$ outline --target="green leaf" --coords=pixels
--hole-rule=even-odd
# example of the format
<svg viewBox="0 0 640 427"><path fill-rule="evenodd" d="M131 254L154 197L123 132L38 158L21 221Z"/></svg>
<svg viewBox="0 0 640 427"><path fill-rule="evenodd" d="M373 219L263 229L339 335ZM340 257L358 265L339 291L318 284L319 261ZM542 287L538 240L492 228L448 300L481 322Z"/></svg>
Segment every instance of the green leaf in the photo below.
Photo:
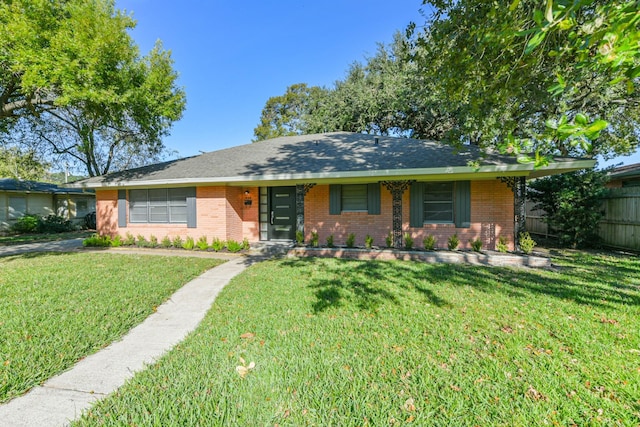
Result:
<svg viewBox="0 0 640 427"><path fill-rule="evenodd" d="M557 130L559 134L567 136L572 135L578 131L580 127L573 125L568 124L565 124L558 126Z"/></svg>
<svg viewBox="0 0 640 427"><path fill-rule="evenodd" d="M534 49L538 47L544 39L546 35L547 34L543 31L541 30L533 36L529 41L525 49L525 54L527 54L531 53Z"/></svg>
<svg viewBox="0 0 640 427"><path fill-rule="evenodd" d="M573 27L574 23L569 19L563 19L559 24L560 31L561 30L567 30Z"/></svg>
<svg viewBox="0 0 640 427"><path fill-rule="evenodd" d="M580 113L578 113L575 117L575 123L579 124L577 125L586 126L588 123L588 119L584 114Z"/></svg>
<svg viewBox="0 0 640 427"><path fill-rule="evenodd" d="M566 114L564 115L562 115L559 122L560 125L564 125L568 123L568 119Z"/></svg>
<svg viewBox="0 0 640 427"><path fill-rule="evenodd" d="M540 26L544 17L543 13L539 10L536 9L533 14L534 23L535 22Z"/></svg>
<svg viewBox="0 0 640 427"><path fill-rule="evenodd" d="M520 2L520 0L514 0L511 4L509 8L510 11L514 11L517 7Z"/></svg>
<svg viewBox="0 0 640 427"><path fill-rule="evenodd" d="M609 124L607 121L599 119L599 120L594 121L586 130L588 131L586 132L598 132L606 128Z"/></svg>

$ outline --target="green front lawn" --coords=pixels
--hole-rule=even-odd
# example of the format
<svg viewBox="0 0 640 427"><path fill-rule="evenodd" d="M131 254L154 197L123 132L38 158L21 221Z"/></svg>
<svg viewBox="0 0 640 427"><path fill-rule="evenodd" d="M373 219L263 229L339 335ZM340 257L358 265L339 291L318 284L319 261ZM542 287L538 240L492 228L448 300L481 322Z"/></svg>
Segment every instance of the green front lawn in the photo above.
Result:
<svg viewBox="0 0 640 427"><path fill-rule="evenodd" d="M243 425L316 426L448 425L639 425L640 416L640 264L637 259L567 252L554 260L561 266L557 271L522 270L403 262L372 262L319 259L266 261L248 269L223 290L200 327L158 363L138 375L115 394L93 407L77 425Z"/></svg>
<svg viewBox="0 0 640 427"><path fill-rule="evenodd" d="M97 253L75 253L71 254L37 254L0 258L0 403L22 393L71 366L80 359L120 338L149 315L176 290L191 279L220 263L219 259L177 258Z"/></svg>

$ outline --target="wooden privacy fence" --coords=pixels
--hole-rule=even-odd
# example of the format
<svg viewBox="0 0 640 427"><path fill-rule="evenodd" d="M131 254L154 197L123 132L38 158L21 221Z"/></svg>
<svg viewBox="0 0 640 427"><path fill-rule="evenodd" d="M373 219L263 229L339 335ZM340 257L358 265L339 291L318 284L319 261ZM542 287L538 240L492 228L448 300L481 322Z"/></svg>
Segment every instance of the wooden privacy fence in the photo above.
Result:
<svg viewBox="0 0 640 427"><path fill-rule="evenodd" d="M604 245L615 248L640 251L640 187L610 189L610 194L603 201L604 216L600 223L599 233ZM547 224L542 221L544 211L534 210L532 201L527 201L527 212L526 223L527 231L533 234L543 235L547 237L555 237L548 229Z"/></svg>

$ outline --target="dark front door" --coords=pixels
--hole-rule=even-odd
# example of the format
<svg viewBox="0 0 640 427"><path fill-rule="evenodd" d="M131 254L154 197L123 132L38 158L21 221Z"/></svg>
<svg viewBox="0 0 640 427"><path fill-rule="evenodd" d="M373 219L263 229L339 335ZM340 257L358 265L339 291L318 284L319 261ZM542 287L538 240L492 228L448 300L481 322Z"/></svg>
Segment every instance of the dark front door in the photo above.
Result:
<svg viewBox="0 0 640 427"><path fill-rule="evenodd" d="M272 187L270 190L270 215L269 240L291 240L295 239L296 209L295 199L296 195L296 187Z"/></svg>

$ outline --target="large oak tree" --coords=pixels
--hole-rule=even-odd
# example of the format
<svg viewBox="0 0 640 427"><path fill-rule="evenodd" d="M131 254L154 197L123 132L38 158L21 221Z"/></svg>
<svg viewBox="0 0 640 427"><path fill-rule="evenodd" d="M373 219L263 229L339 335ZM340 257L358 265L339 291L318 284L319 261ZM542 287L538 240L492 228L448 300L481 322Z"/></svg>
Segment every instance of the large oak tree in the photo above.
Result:
<svg viewBox="0 0 640 427"><path fill-rule="evenodd" d="M351 66L345 79L338 81L323 100L323 108L304 112L304 123L322 123L326 129L401 135L435 139L454 144L475 144L487 149L497 149L521 156L522 160L543 163L552 155L611 156L632 153L640 142L640 92L638 88L640 48L640 1L614 0L552 1L514 0L510 3L479 0L424 0L432 12L421 29L412 24L406 37L397 35L390 46L381 46L375 55Z"/></svg>

